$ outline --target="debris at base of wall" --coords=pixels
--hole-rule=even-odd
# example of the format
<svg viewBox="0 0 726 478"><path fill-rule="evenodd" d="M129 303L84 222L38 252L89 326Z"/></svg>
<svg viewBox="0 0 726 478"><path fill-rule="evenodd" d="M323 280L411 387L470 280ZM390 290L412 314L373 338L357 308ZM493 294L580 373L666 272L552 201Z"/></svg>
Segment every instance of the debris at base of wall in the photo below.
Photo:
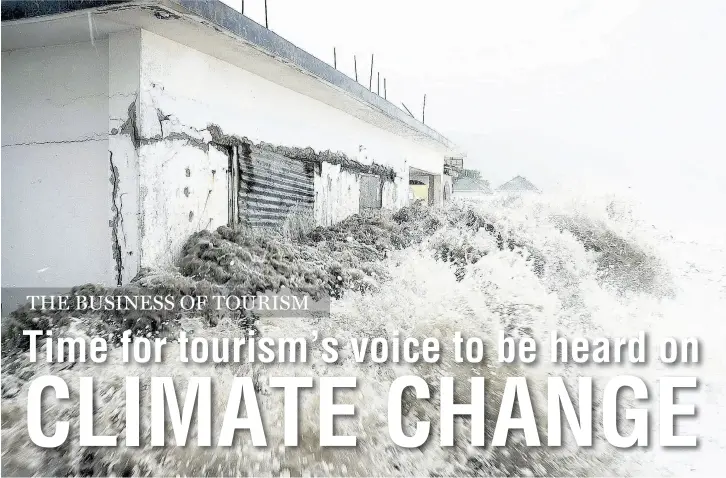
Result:
<svg viewBox="0 0 726 478"><path fill-rule="evenodd" d="M534 273L547 281L547 271L561 270L560 258L540 249L529 237L516 235L502 218L488 218L485 212L467 207L452 207L442 210L416 203L393 214L384 211L354 216L332 227L318 227L294 241L280 233L221 227L214 232L202 231L194 234L186 241L179 271L144 270L125 287L106 287L90 284L73 288L68 295L79 296L161 295L186 296L234 295L247 296L287 289L294 294L307 294L314 298L339 297L352 290L368 293L379 291L389 278L390 263L384 262L391 250L405 248L424 241L435 259L452 264L452 272L459 281L470 272L471 266L492 252L499 251L524 257ZM175 337L182 319L202 320L200 327L214 326L219 318L212 305L187 317L177 309L148 311L130 309L101 311L84 315L83 320L71 319L67 311L33 309L27 304L3 318L3 372L7 372L8 356L21 356L30 344L22 330L60 329L56 336L64 333L102 335L118 340L126 329L138 335ZM604 227L585 221L578 224L578 238L584 249L593 249L592 243L616 238L627 248L596 251L605 261L593 261L599 271L595 278L602 284L619 284L624 289L660 295L672 290L672 283L657 257L645 254L638 265L647 280L633 281L629 267L609 267L612 263L630 264L637 245ZM254 326L254 316L240 315L234 318L241 328Z"/></svg>
<svg viewBox="0 0 726 478"><path fill-rule="evenodd" d="M144 269L127 286L113 287L88 284L71 289L69 296L130 295L253 295L259 292L279 292L283 286L293 293L309 294L312 298L339 297L349 290L374 292L387 277L382 261L390 250L405 247L424 238L433 231L427 229L442 222L434 219L435 211L422 206L425 210L406 216L421 224L410 223L387 212L356 215L330 228L316 228L295 241L278 232L220 227L215 232L201 231L193 234L184 245L179 272ZM114 310L84 315L83 323L75 323L74 327L81 327L89 335L102 334L118 341L126 329L143 336L174 336L184 315L177 310L144 311L130 310ZM27 350L29 337L21 335L23 330L67 328L72 325L67 311L34 310L27 304L10 314L3 322L3 354ZM213 326L215 311L209 308L195 314L202 317ZM240 324L249 324L249 317L239 316Z"/></svg>
<svg viewBox="0 0 726 478"><path fill-rule="evenodd" d="M133 335L142 336L175 336L180 321L184 315L177 310L159 310L149 311L130 309L124 310L84 311L81 319L71 318L75 309L68 311L33 309L28 302L3 319L3 358L10 354L15 350L27 350L29 343L28 337L22 334L22 330L38 330L80 328L89 336L100 335L109 338L111 342L118 343L125 330L131 330ZM95 284L86 284L74 287L67 293L69 304L77 304L76 297L133 296L161 296L172 295L176 297L221 294L221 288L203 280L196 280L182 275L177 272L143 269L127 286L107 287ZM211 310L194 311L194 317L205 317L210 316Z"/></svg>

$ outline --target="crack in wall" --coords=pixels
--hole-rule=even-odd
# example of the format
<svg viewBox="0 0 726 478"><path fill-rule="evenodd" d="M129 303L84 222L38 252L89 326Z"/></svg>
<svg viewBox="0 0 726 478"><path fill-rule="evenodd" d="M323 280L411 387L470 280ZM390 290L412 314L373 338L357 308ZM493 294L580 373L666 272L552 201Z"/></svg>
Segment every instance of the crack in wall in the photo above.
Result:
<svg viewBox="0 0 726 478"><path fill-rule="evenodd" d="M375 175L393 183L398 175L393 168L375 163L365 164L349 157L345 153L328 150L317 152L311 147L304 148L283 146L262 142L256 144L246 137L225 134L219 126L211 123L205 129L190 128L201 134L204 130L210 134L212 139L208 142L185 132L170 132L164 136L163 121L169 120L172 114L164 114L158 107L156 112L162 134L148 138L143 138L139 135L136 112L136 100L129 105L127 121L120 128L121 133L129 134L136 149L143 145L149 145L166 141L184 141L189 145L207 153L211 144L217 144L221 146L234 147L238 146L253 147L279 154L288 158L319 165L325 162L335 165L340 165L342 169L349 172Z"/></svg>
<svg viewBox="0 0 726 478"><path fill-rule="evenodd" d="M7 144L1 146L3 147L31 146L36 145L59 144L70 144L90 142L103 141L108 139L108 135L105 133L87 137L71 140L62 140L46 141L30 142Z"/></svg>
<svg viewBox="0 0 726 478"><path fill-rule="evenodd" d="M139 188L139 199L138 228L139 238L142 239L145 237L146 231L146 222L145 213L144 215L142 209L148 193L148 190L146 186L141 185ZM139 255L143 258L144 251L142 247L139 251Z"/></svg>
<svg viewBox="0 0 726 478"><path fill-rule="evenodd" d="M202 219L204 214L206 211L209 200L211 195L213 191L213 189L209 189L206 198L203 208L200 215L199 220L197 224L197 230L201 224ZM192 218L190 216L190 222ZM211 222L211 217L210 220Z"/></svg>
<svg viewBox="0 0 726 478"><path fill-rule="evenodd" d="M164 136L163 122L170 119L171 115L164 115L163 112L159 109L157 109L157 118L159 123L161 134L162 139Z"/></svg>
<svg viewBox="0 0 726 478"><path fill-rule="evenodd" d="M318 164L325 162L335 165L340 165L343 170L350 172L370 174L380 176L383 180L394 181L397 175L394 169L374 162L370 164L363 164L341 152L333 152L329 150L317 152L311 147L304 148L281 146L263 142L256 144L247 138L224 134L218 125L211 124L205 129L212 135L212 142L227 146L233 146L255 147L281 155L291 159Z"/></svg>
<svg viewBox="0 0 726 478"><path fill-rule="evenodd" d="M139 148L141 144L137 125L136 104L137 98L131 102L128 108L128 117L126 121L121 125L120 130L121 133L129 135L133 144L134 144L135 150Z"/></svg>
<svg viewBox="0 0 726 478"><path fill-rule="evenodd" d="M187 133L181 132L171 132L165 136L161 135L156 135L150 138L143 138L139 139L139 145L149 145L161 142L170 141L186 141L187 145L194 147L201 150L205 153L209 151L209 144L203 140L195 137Z"/></svg>
<svg viewBox="0 0 726 478"><path fill-rule="evenodd" d="M119 172L113 161L113 152L109 150L110 174L110 182L112 186L112 192L111 197L113 217L109 222L112 234L112 246L113 256L115 263L117 285L122 285L123 258L119 232L123 235L125 245L125 231L124 231L122 210L123 206L121 195L119 192L119 182L120 184Z"/></svg>
<svg viewBox="0 0 726 478"><path fill-rule="evenodd" d="M252 159L248 156L253 147L257 150L275 153L290 159L300 161L320 175L323 162L341 166L341 170L351 173L364 173L380 177L382 181L394 183L399 176L393 168L375 163L365 164L349 157L345 153L328 150L317 152L311 147L304 148L281 146L263 142L256 143L245 137L227 134L217 125L210 122L206 128L200 128L177 122L173 114L166 114L156 107L154 116L142 116L149 121L158 121L160 132L151 137L143 137L137 105L139 101L138 95L128 107L128 115L121 126L111 130L111 135L123 134L128 135L138 155L140 147L160 143L167 143L170 147L172 142L181 141L206 153L214 146L232 157L238 149L241 158ZM113 152L109 151L111 172L110 181L112 185L112 208L113 216L109 223L112 230L112 244L117 284L122 285L124 267L123 250L126 246L126 235L124 229L123 204L119 181L119 171L113 160ZM143 242L146 231L144 205L148 191L143 182L139 186L139 196L138 229L139 239ZM190 211L188 220L191 224L197 218L197 228L202 225L212 190L209 190L200 215ZM241 208L240 197L230 198L238 203L231 206L236 218ZM139 262L144 254L143 246L139 250ZM185 187L184 195L189 197L190 191ZM164 121L170 121L164 128ZM208 224L213 220L209 217Z"/></svg>
<svg viewBox="0 0 726 478"><path fill-rule="evenodd" d="M116 134L120 133L129 135L134 146L137 150L143 145L151 145L159 142L179 140L180 141L186 141L187 145L195 147L205 152L209 151L209 144L203 140L184 132L172 132L164 135L163 122L169 120L172 115L165 115L161 110L157 109L157 119L160 126L161 134L149 138L145 138L140 135L138 125L138 120L136 112L136 106L137 98L129 105L128 112L128 117L118 130L116 128L112 129L111 134Z"/></svg>

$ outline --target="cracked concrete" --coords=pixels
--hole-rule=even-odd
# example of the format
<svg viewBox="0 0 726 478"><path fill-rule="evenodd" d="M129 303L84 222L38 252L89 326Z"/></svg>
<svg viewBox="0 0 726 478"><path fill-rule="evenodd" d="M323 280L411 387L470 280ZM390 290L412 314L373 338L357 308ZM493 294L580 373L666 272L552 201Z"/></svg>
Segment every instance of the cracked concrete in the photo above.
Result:
<svg viewBox="0 0 726 478"><path fill-rule="evenodd" d="M181 132L171 132L164 136L157 136L150 138L144 138L140 140L140 145L149 145L160 142L169 141L184 141L188 145L199 149L206 153L209 151L209 142L207 142L202 139L197 138L187 133Z"/></svg>
<svg viewBox="0 0 726 478"><path fill-rule="evenodd" d="M127 119L122 126L120 132L129 135L137 148L143 145L150 145L165 141L184 141L188 145L208 153L211 143L229 147L241 146L254 147L279 154L288 158L316 164L329 163L333 165L340 165L342 169L348 172L370 174L379 176L384 180L394 182L398 175L393 168L375 163L365 164L349 157L345 153L328 150L317 152L312 147L287 147L264 142L255 143L246 137L227 134L216 124L209 124L205 129L198 129L190 126L180 125L187 131L169 131L164 135L164 122L170 121L173 115L164 113L157 107L156 114L161 134L148 138L140 137L136 114L136 99L129 107ZM190 130L196 132L197 136L190 134Z"/></svg>
<svg viewBox="0 0 726 478"><path fill-rule="evenodd" d="M107 140L108 136L104 134L100 134L83 138L67 140L49 141L23 142L19 143L7 144L3 144L2 147L10 147L31 146L38 145L61 144L67 144L82 143Z"/></svg>
<svg viewBox="0 0 726 478"><path fill-rule="evenodd" d="M157 118L159 124L160 134L149 137L142 137L138 125L138 121L136 110L137 98L128 106L128 114L127 118L118 131L115 127L111 132L112 136L119 133L129 135L137 151L142 145L152 145L159 142L170 141L184 141L188 145L199 149L208 153L210 140L205 139L203 132L207 130L199 130L189 127L184 127L188 130L194 130L199 132L199 136L195 136L184 131L171 131L164 135L164 122L168 121L172 118L172 114L165 114L159 109L156 110Z"/></svg>
<svg viewBox="0 0 726 478"><path fill-rule="evenodd" d="M164 115L162 111L159 109L157 109L157 117L158 119L161 132L161 137L164 138L163 122L169 120L171 116L172 115Z"/></svg>
<svg viewBox="0 0 726 478"><path fill-rule="evenodd" d="M119 171L113 161L113 152L109 150L110 176L110 182L112 186L111 201L111 208L113 216L109 223L111 229L113 257L115 262L116 277L116 281L119 286L123 284L123 257L121 245L121 237L123 237L125 245L125 235L122 210L123 208L122 197L119 186L120 181L119 176Z"/></svg>
<svg viewBox="0 0 726 478"><path fill-rule="evenodd" d="M190 146L189 137L180 142L179 137L168 132L165 124L165 134L173 136L173 140L143 141L139 152L140 160L140 213L143 220L143 238L141 236L142 266L170 267L179 256L184 242L189 235L208 225L215 228L228 223L228 175L229 161L227 155L214 148Z"/></svg>
<svg viewBox="0 0 726 478"><path fill-rule="evenodd" d="M230 63L143 28L111 32L106 40L8 52L11 75L2 74L20 94L14 115L21 119L31 110L35 128L10 126L10 132L3 131L3 154L15 155L24 175L16 196L40 209L44 207L32 181L51 181L73 167L73 176L53 191L66 215L53 211L41 216L44 224L52 224L73 253L88 251L83 265L62 264L76 276L106 283L128 282L142 266L163 266L175 255L186 236L197 228L228 224L237 204L228 190L240 183L236 173L229 181L230 165L244 148L266 156L270 152L305 163L307 176L314 169L313 189L315 196L314 215L336 221L357 209L356 192L365 173L384 178L382 207L400 207L407 199L408 170L412 167L437 172L443 151L401 136L385 124L363 120L343 104L334 107L309 94L315 92L306 86L295 87L256 75L250 68L261 58L250 56L250 63ZM36 272L58 257L47 251L32 268L17 261L17 270L34 281ZM90 87L80 92L42 79L56 75ZM32 251L42 250L25 237L13 244L27 260ZM68 205L85 205L78 230L67 232L64 223L78 219L76 210ZM195 66L195 81L188 81L189 65ZM25 159L45 161L42 169ZM40 67L44 75L26 75ZM63 161L46 161L52 153ZM18 213L17 225L26 225ZM99 158L108 153L108 163Z"/></svg>
<svg viewBox="0 0 726 478"><path fill-rule="evenodd" d="M292 147L252 140L247 137L226 132L217 124L188 116L176 97L168 95L160 82L152 81L148 90L143 88L127 109L127 116L116 130L111 130L111 136L125 135L131 142L138 158L138 215L136 219L140 267L173 265L180 252L185 237L201 228L215 227L229 223L230 206L228 170L233 157L251 152L270 152L314 166L314 217L319 224L330 224L358 212L362 177L367 174L381 177L384 207L396 207L405 186L405 175L391 167L373 162L366 164L341 152L326 150L317 151L311 147ZM121 254L125 247L118 243L122 238L121 222L114 238L116 275L126 265ZM333 185L326 188L325 184L332 181ZM114 206L122 206L119 200ZM361 157L370 157L361 152Z"/></svg>
<svg viewBox="0 0 726 478"><path fill-rule="evenodd" d="M134 99L131 103L128 108L128 116L126 121L121 125L120 129L120 133L129 135L135 148L138 149L141 144L137 123L136 108L136 104L138 99Z"/></svg>
<svg viewBox="0 0 726 478"><path fill-rule="evenodd" d="M224 154L228 163L238 147L240 156L248 156L253 150L270 152L315 166L314 181L316 203L314 215L320 224L331 224L358 212L362 174L375 175L382 179L383 204L396 205L400 189L405 187L404 178L392 168L374 163L364 164L342 153L328 150L317 152L311 147L304 148L281 146L263 142L254 142L247 137L227 133L218 125L210 123L204 128L183 124L175 114L166 112L156 106L147 107L146 121L153 121L152 128L142 128L153 137L139 137L140 129L135 111L139 109L134 105L129 107L129 115L122 128L122 132L128 135L137 148L144 150L144 165L159 163L147 173L155 179L144 179L140 189L141 213L139 218L140 236L142 243L141 254L145 255L150 250L166 243L166 249L171 251L179 249L178 240L154 230L161 223L164 230L192 231L213 223L221 216L218 203L208 219L207 206L213 190L207 189L206 199L199 195L199 173L204 177L211 172L211 181L214 185L217 168L203 165L210 164L212 146ZM178 184L174 171L179 158L185 158L183 174L192 183ZM214 193L228 195L228 179L224 177L216 187L222 190ZM177 205L159 204L168 200L163 195L164 190L169 195L180 198ZM170 225L175 214L184 214L185 224ZM154 91L163 91L163 85L153 84ZM193 155L192 150L197 150L205 156ZM191 168L188 161L197 156ZM325 183L335 183L326 188ZM158 237L152 242L149 237ZM230 206L227 199L227 213ZM159 257L158 252L151 254Z"/></svg>
<svg viewBox="0 0 726 478"><path fill-rule="evenodd" d="M370 164L364 164L352 158L341 152L333 152L329 150L317 152L311 147L300 148L275 145L270 143L262 142L256 144L246 137L225 134L219 126L210 123L206 129L211 135L213 142L221 145L255 147L282 155L288 158L317 164L328 163L334 165L340 165L343 170L350 172L370 174L380 176L383 180L395 181L397 175L394 169L374 162Z"/></svg>

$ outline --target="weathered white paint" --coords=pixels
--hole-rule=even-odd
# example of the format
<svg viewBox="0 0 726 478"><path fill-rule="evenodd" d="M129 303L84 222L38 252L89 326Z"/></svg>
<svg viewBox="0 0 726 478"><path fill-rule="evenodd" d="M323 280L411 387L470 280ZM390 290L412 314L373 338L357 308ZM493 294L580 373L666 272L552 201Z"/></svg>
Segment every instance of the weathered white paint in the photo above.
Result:
<svg viewBox="0 0 726 478"><path fill-rule="evenodd" d="M403 176L397 176L394 182L384 180L383 187L382 209L397 210L407 205L408 203L408 178Z"/></svg>
<svg viewBox="0 0 726 478"><path fill-rule="evenodd" d="M140 147L141 210L143 217L141 228L142 266L167 267L173 265L173 261L178 258L183 244L192 233L204 229L212 230L228 223L228 155L211 146L207 151L186 146L183 140L167 140Z"/></svg>
<svg viewBox="0 0 726 478"><path fill-rule="evenodd" d="M398 176L396 187L384 185L384 207L393 209L407 204L408 188L399 186L408 184L408 168L414 166L423 170L438 172L444 170L442 153L423 146L412 140L399 136L304 95L287 89L240 68L171 40L142 30L139 132L143 138L150 139L181 133L201 138L209 124L217 124L225 134L248 138L254 142L265 142L294 147L311 147L318 151L328 150L340 151L364 164L379 163L393 168ZM316 178L315 189L318 203L314 209L317 224L330 224L358 212L359 189L355 175L332 165L324 165L320 178ZM175 162L190 162L199 155L197 145L165 141L155 143L153 153L168 157L174 155ZM161 226L182 240L187 231L167 228L183 223L183 218L151 217L146 212L148 208L164 211L163 207L142 199L145 232ZM144 233L142 240L142 264L153 262L173 251L168 244ZM140 153L142 168L150 146L142 145ZM147 180L142 172L142 195Z"/></svg>
<svg viewBox="0 0 726 478"><path fill-rule="evenodd" d="M96 41L94 45L87 43L6 51L2 53L2 191L2 277L4 287L66 287L85 282L112 282L113 274L110 259L110 234L109 223L110 193L107 125L109 101L108 41Z"/></svg>
<svg viewBox="0 0 726 478"><path fill-rule="evenodd" d="M309 146L319 151L326 150L340 151L365 164L375 162L388 165L399 171L412 166L437 173L444 171L442 154L358 119L344 112L292 91L235 66L168 39L143 30L142 35L142 76L141 80L143 109L141 122L144 135L150 137L159 132L156 109L160 109L166 114L172 114L181 124L201 130L211 123L218 124L226 133L245 136L256 142L264 141L281 145L303 147Z"/></svg>
<svg viewBox="0 0 726 478"><path fill-rule="evenodd" d="M315 200L314 213L316 224L328 226L359 212L360 190L359 175L342 169L340 165L335 165L328 163L322 163L320 175L316 175L314 184L315 194Z"/></svg>

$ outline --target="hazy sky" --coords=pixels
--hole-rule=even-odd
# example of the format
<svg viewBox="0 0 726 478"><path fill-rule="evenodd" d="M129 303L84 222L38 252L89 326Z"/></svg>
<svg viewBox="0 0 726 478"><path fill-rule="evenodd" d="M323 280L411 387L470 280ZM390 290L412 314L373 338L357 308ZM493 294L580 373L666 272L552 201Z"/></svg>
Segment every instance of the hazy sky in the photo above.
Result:
<svg viewBox="0 0 726 478"><path fill-rule="evenodd" d="M642 1L502 1L267 0L270 29L332 65L332 47L337 47L338 67L353 77L353 54L357 54L359 79L367 85L371 51L375 54L374 70L387 78L389 100L400 106L403 101L420 118L423 95L427 93L426 122L461 145L468 153L467 163L498 184L517 174L524 174L544 189L579 187L600 189L636 187L649 190L701 191L726 185L726 2L718 0L693 2L660 0ZM264 25L264 0L245 0L245 14ZM230 5L239 6L240 0L227 0Z"/></svg>

